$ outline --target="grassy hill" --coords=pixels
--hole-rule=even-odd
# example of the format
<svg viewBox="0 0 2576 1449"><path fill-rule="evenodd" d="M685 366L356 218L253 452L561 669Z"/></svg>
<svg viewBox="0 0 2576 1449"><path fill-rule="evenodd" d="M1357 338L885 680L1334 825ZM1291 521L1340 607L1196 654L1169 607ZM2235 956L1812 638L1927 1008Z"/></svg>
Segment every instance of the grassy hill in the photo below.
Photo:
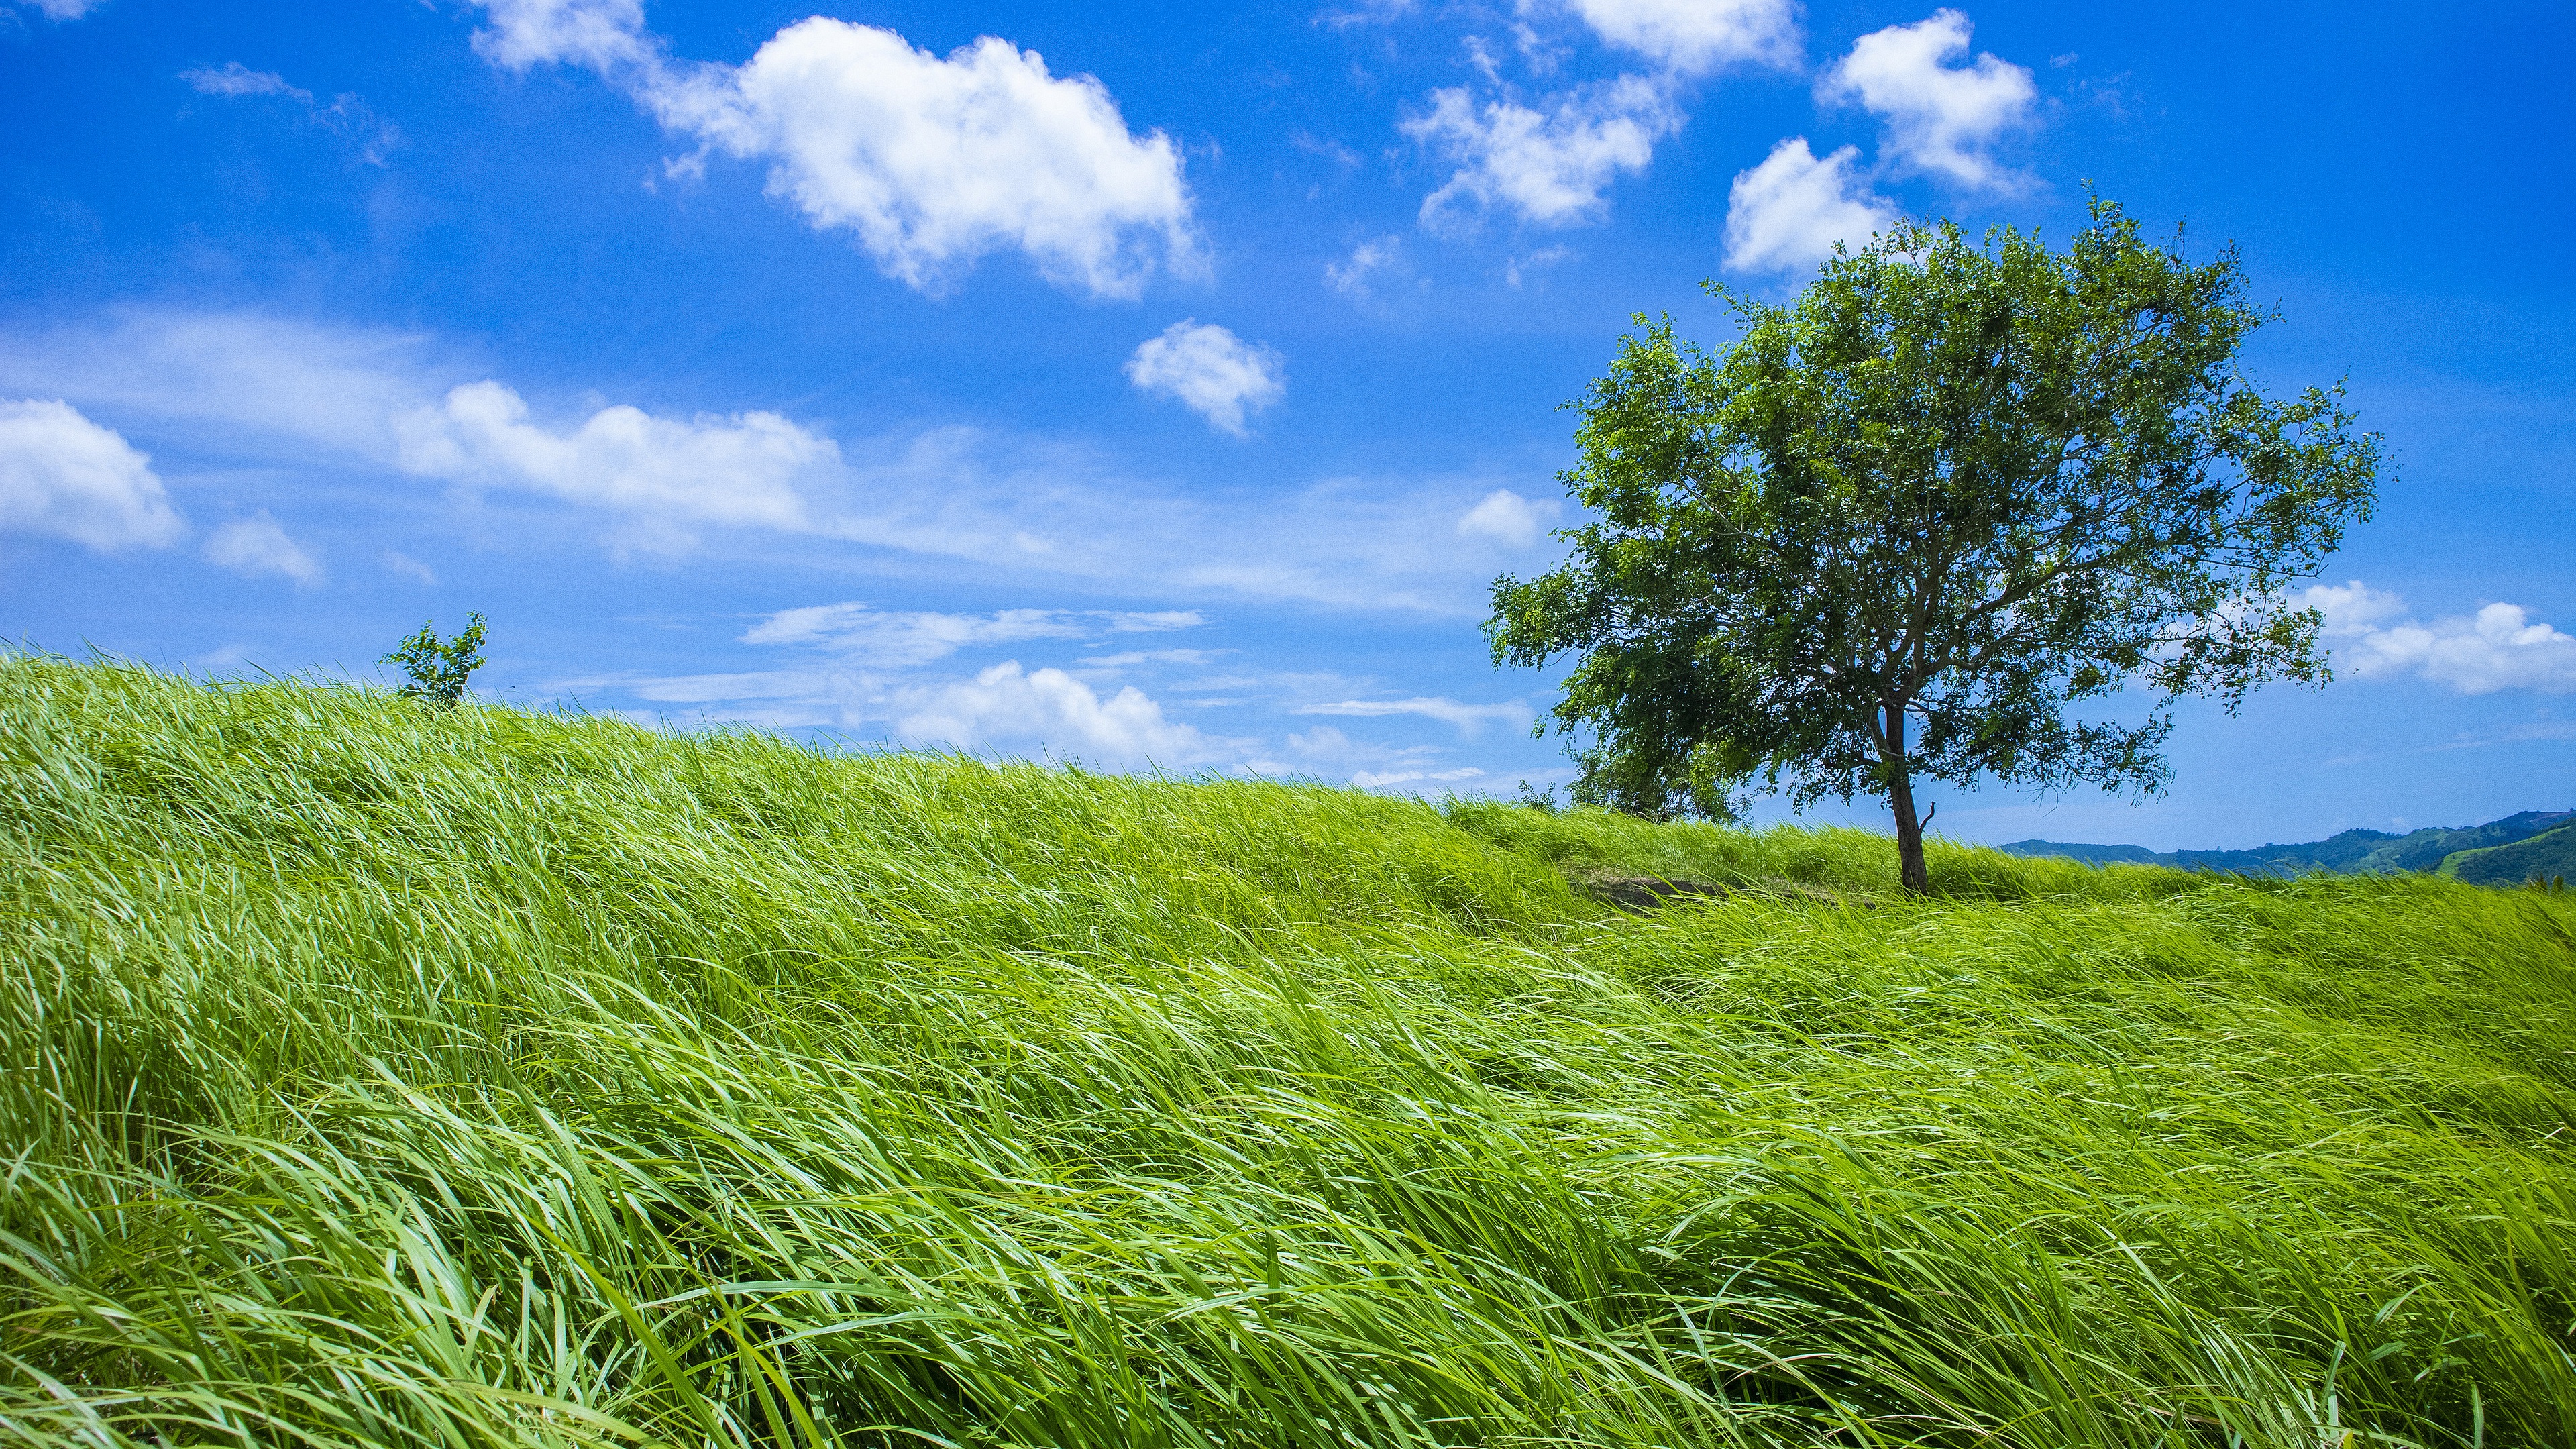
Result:
<svg viewBox="0 0 2576 1449"><path fill-rule="evenodd" d="M2565 826L2547 833L2505 845L2459 851L2440 862L2440 874L2467 882L2489 885L2521 885L2536 879L2555 882L2576 874L2576 826Z"/></svg>
<svg viewBox="0 0 2576 1449"><path fill-rule="evenodd" d="M2475 827L2431 827L2400 834L2364 829L2347 830L2321 841L2290 844L2268 844L2246 850L2207 850L2156 852L2138 846L2065 843L2034 839L1997 846L2004 853L2029 858L2063 857L2093 864L2129 863L2254 875L2293 876L2321 870L2340 874L2443 870L2446 860L2464 853L2512 845L2576 822L2576 811L2526 811ZM2509 884L2521 884L2525 877L2513 876Z"/></svg>
<svg viewBox="0 0 2576 1449"><path fill-rule="evenodd" d="M923 757L830 758L780 742L467 707L448 715L345 687L199 685L135 669L0 659L0 1422L15 1445L812 1445L2544 1445L2576 1443L2576 909L2569 898L2409 876L2251 880L1933 848L1934 900L1898 897L1885 840L1841 831L1735 832L1479 805L1438 807L1298 784L1165 782ZM1584 872L1680 875L1733 888L1643 915L1611 910L1569 882Z"/></svg>

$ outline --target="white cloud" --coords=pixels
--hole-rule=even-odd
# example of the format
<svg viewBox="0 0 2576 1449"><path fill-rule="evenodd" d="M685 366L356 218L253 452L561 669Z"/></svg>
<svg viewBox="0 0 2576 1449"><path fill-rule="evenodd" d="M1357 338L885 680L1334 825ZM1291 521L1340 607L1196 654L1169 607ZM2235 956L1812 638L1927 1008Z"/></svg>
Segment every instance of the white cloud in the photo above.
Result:
<svg viewBox="0 0 2576 1449"><path fill-rule="evenodd" d="M275 73L254 71L235 61L219 69L200 68L182 72L179 77L203 94L232 98L275 95L298 101L310 120L337 133L357 147L361 161L382 166L386 154L405 141L400 129L380 120L358 95L343 92L329 107L317 105L311 92L292 85Z"/></svg>
<svg viewBox="0 0 2576 1449"><path fill-rule="evenodd" d="M1047 638L1080 638L1091 632L1080 618L1062 611L1034 609L1003 610L987 616L929 612L885 612L857 602L785 610L773 615L740 636L745 643L798 644L825 648L858 664L885 669L909 668L947 657L964 648Z"/></svg>
<svg viewBox="0 0 2576 1449"><path fill-rule="evenodd" d="M2502 602L2486 604L2473 616L2446 616L2427 623L2406 616L2402 597L2352 581L2342 586L2312 586L2297 599L2302 606L2320 608L2326 616L2324 635L2331 643L2338 665L2363 680L2413 675L2473 696L2522 687L2560 694L2576 690L2576 636L2530 620L2524 607Z"/></svg>
<svg viewBox="0 0 2576 1449"><path fill-rule="evenodd" d="M1207 617L1195 609L1174 611L1136 611L1098 613L1092 616L1106 620L1111 633L1160 632L1199 627L1208 622Z"/></svg>
<svg viewBox="0 0 2576 1449"><path fill-rule="evenodd" d="M389 459L394 449L391 419L435 396L454 371L435 360L429 340L416 335L315 325L252 313L205 313L121 308L89 324L34 334L0 331L0 390L60 392L89 407L110 407L186 431L194 443L219 450L260 449L272 457L281 438L305 446L296 457Z"/></svg>
<svg viewBox="0 0 2576 1449"><path fill-rule="evenodd" d="M1797 0L1571 0L1571 7L1606 43L1638 53L1676 74L1697 76L1740 61L1793 69L1802 61Z"/></svg>
<svg viewBox="0 0 2576 1449"><path fill-rule="evenodd" d="M398 551L386 550L379 557L389 571L410 579L425 587L436 586L438 576L430 566Z"/></svg>
<svg viewBox="0 0 2576 1449"><path fill-rule="evenodd" d="M1107 89L1090 76L1053 77L1041 55L988 35L939 59L890 30L815 16L780 30L742 66L670 63L633 0L483 0L493 24L476 34L475 48L491 63L515 70L553 61L593 68L640 101L669 130L694 136L702 148L771 164L768 188L820 230L850 232L886 274L926 293L941 294L984 254L1017 249L1052 281L1099 295L1135 296L1158 265L1189 273L1201 269L1179 148L1161 131L1132 135Z"/></svg>
<svg viewBox="0 0 2576 1449"><path fill-rule="evenodd" d="M1897 212L1886 200L1871 193L1858 171L1858 148L1846 146L1817 159L1803 136L1780 140L1762 163L1738 174L1731 184L1725 230L1726 265L1743 271L1800 272L1827 258L1836 242L1857 244L1894 226Z"/></svg>
<svg viewBox="0 0 2576 1449"><path fill-rule="evenodd" d="M1482 777L1485 772L1474 766L1442 771L1407 770L1383 772L1360 771L1351 776L1351 783L1359 788L1372 789L1416 782L1454 782Z"/></svg>
<svg viewBox="0 0 2576 1449"><path fill-rule="evenodd" d="M1488 84L1501 84L1501 62L1481 36L1470 35L1463 38L1462 47L1466 62L1484 76Z"/></svg>
<svg viewBox="0 0 2576 1449"><path fill-rule="evenodd" d="M473 47L487 62L517 71L552 61L576 64L598 70L659 63L660 44L645 35L641 0L480 0L493 24L474 33Z"/></svg>
<svg viewBox="0 0 2576 1449"><path fill-rule="evenodd" d="M107 0L35 0L36 9L48 19L58 22L76 20L103 6Z"/></svg>
<svg viewBox="0 0 2576 1449"><path fill-rule="evenodd" d="M850 603L781 611L742 634L743 642L800 650L816 658L797 667L723 674L566 680L558 684L588 692L617 687L652 702L702 707L709 717L779 727L827 726L879 735L901 744L1070 759L1115 768L1184 767L1237 761L1259 742L1219 738L1166 718L1161 705L1133 687L1104 694L1067 671L1006 661L966 677L904 677L902 672L974 647L1053 638L1089 638L1194 627L1207 621L1194 611L1007 610L985 615L882 611ZM1218 651L1157 651L1129 657L1183 662L1210 657Z"/></svg>
<svg viewBox="0 0 2576 1449"><path fill-rule="evenodd" d="M2299 607L2319 609L2324 616L2323 634L2329 639L2358 637L2372 631L2380 621L2405 611L2404 599L2396 593L2372 589L2356 579L2342 586L2316 585L2304 591L2295 601Z"/></svg>
<svg viewBox="0 0 2576 1449"><path fill-rule="evenodd" d="M1029 744L1049 756L1124 767L1185 767L1230 758L1236 751L1192 726L1167 720L1160 705L1131 685L1104 699L1086 683L1052 667L1027 672L1014 660L984 670L971 679L906 693L896 698L892 733L902 742L981 750Z"/></svg>
<svg viewBox="0 0 2576 1449"><path fill-rule="evenodd" d="M1359 0L1349 8L1344 10L1327 10L1316 17L1318 23L1338 28L1390 23L1414 13L1418 6L1417 0Z"/></svg>
<svg viewBox="0 0 2576 1449"><path fill-rule="evenodd" d="M1205 416L1212 427L1238 437L1246 436L1245 415L1262 411L1285 395L1285 358L1267 346L1248 344L1226 328L1185 319L1139 346L1124 367L1125 374L1140 391L1173 397Z"/></svg>
<svg viewBox="0 0 2576 1449"><path fill-rule="evenodd" d="M1546 113L1503 99L1477 105L1464 88L1441 88L1429 93L1430 109L1401 123L1400 130L1423 146L1459 164L1459 169L1421 204L1420 219L1435 230L1466 230L1484 212L1506 208L1530 222L1559 227L1592 219L1604 204L1602 192L1619 172L1644 170L1657 139L1679 128L1681 118L1658 88L1640 77L1625 76L1558 96Z"/></svg>
<svg viewBox="0 0 2576 1449"><path fill-rule="evenodd" d="M1531 500L1506 489L1497 489L1485 496L1458 518L1456 530L1460 535L1489 538L1511 548L1526 548L1537 539L1547 517L1552 517L1557 510L1555 500Z"/></svg>
<svg viewBox="0 0 2576 1449"><path fill-rule="evenodd" d="M1166 664L1204 665L1233 651L1225 649L1167 649L1146 651L1126 651L1113 654L1082 657L1078 663L1098 669L1117 670L1147 663Z"/></svg>
<svg viewBox="0 0 2576 1449"><path fill-rule="evenodd" d="M44 534L68 539L103 553L134 546L167 547L186 529L146 456L116 432L96 424L62 400L0 400L0 530Z"/></svg>
<svg viewBox="0 0 2576 1449"><path fill-rule="evenodd" d="M512 392L490 357L440 338L242 315L127 309L51 330L0 329L0 397L41 391L97 415L112 409L131 436L235 465L326 477L453 480L473 507L446 513L435 488L381 488L373 503L399 531L466 523L484 532L484 544L529 552L558 545L574 529L625 548L679 547L696 517L719 549L758 548L758 540L718 534L706 512L773 520L820 552L841 543L1127 588L1148 577L1182 603L1221 593L1371 611L1483 618L1492 567L1486 549L1462 547L1456 524L1498 481L1463 474L1325 476L1253 501L1184 490L1161 475L1160 465L1078 436L949 424L834 437L794 417L765 434L785 457L762 458L744 416L626 408L592 429L593 404L559 415L531 397L530 416L512 420ZM626 480L593 447L620 417L637 433L732 438L749 457L702 468L695 445L665 455L655 443ZM480 388L486 411L452 410L448 398L459 382ZM662 509L648 508L657 482L679 496ZM550 393L565 394L587 379L547 378ZM801 472L784 466L809 453L817 459Z"/></svg>
<svg viewBox="0 0 2576 1449"><path fill-rule="evenodd" d="M1507 284L1518 290L1523 284L1526 273L1538 273L1572 259L1576 254L1572 248L1564 245L1552 245L1534 250L1525 256L1505 260L1504 274Z"/></svg>
<svg viewBox="0 0 2576 1449"><path fill-rule="evenodd" d="M1484 771L1474 767L1443 767L1446 752L1436 747L1420 745L1398 747L1354 740L1332 725L1318 724L1303 732L1290 732L1284 739L1302 771L1324 778L1345 777L1362 789L1421 782L1452 782L1479 777Z"/></svg>
<svg viewBox="0 0 2576 1449"><path fill-rule="evenodd" d="M1998 164L1982 150L2007 131L2028 123L2037 96L2030 71L1985 53L1966 66L1950 67L1943 62L1966 55L1973 26L1963 12L1945 8L1924 21L1882 29L1860 38L1848 55L1818 81L1820 98L1855 101L1887 121L1886 147L1902 167L1943 177L1966 187L2007 190L2023 185L2027 178Z"/></svg>
<svg viewBox="0 0 2576 1449"><path fill-rule="evenodd" d="M276 73L253 71L235 60L218 69L198 68L179 73L181 79L203 94L230 97L281 95L307 102L312 100L312 92L291 85Z"/></svg>
<svg viewBox="0 0 2576 1449"><path fill-rule="evenodd" d="M816 647L854 664L881 669L911 668L947 657L963 649L1049 638L1078 639L1101 635L1167 631L1199 627L1208 621L1198 611L1078 611L1039 609L1006 609L988 615L876 610L859 601L791 609L772 614L740 636L746 643ZM1171 655L1197 658L1201 651L1170 651ZM1139 654L1123 657L1133 661L1157 656Z"/></svg>
<svg viewBox="0 0 2576 1449"><path fill-rule="evenodd" d="M1323 272L1325 284L1332 290L1355 299L1365 299L1372 294L1374 277L1393 272L1403 265L1402 240L1395 236L1385 236L1357 244L1347 260L1327 263Z"/></svg>
<svg viewBox="0 0 2576 1449"><path fill-rule="evenodd" d="M656 417L627 404L602 408L567 432L529 422L529 409L514 390L487 380L453 388L440 406L415 409L396 419L399 466L411 473L466 484L494 484L538 491L625 514L636 527L629 541L657 548L686 547L694 525L755 526L794 531L811 527L799 481L839 463L837 446L773 413L703 414L686 421Z"/></svg>
<svg viewBox="0 0 2576 1449"><path fill-rule="evenodd" d="M290 537L270 514L263 510L249 518L233 521L214 531L205 545L204 556L213 563L248 577L277 573L307 587L320 581L324 573L319 563Z"/></svg>
<svg viewBox="0 0 2576 1449"><path fill-rule="evenodd" d="M1528 723L1534 717L1528 706L1517 701L1477 706L1441 697L1418 697L1399 701L1348 700L1300 706L1296 714L1357 717L1424 716L1455 726L1465 736L1474 737L1487 722L1503 722L1519 725Z"/></svg>

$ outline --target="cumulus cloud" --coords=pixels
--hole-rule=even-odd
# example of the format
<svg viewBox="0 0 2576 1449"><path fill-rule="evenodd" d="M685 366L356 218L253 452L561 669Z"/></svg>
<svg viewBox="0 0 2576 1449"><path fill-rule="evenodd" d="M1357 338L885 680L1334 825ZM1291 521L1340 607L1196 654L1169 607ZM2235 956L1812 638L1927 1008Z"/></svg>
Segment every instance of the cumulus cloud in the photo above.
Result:
<svg viewBox="0 0 2576 1449"><path fill-rule="evenodd" d="M1666 70L1681 75L1705 74L1738 61L1792 69L1802 60L1797 0L1571 0L1571 7L1606 43L1640 54Z"/></svg>
<svg viewBox="0 0 2576 1449"><path fill-rule="evenodd" d="M944 293L980 256L1017 249L1052 281L1099 295L1134 296L1159 265L1190 273L1200 266L1179 148L1160 130L1134 136L1106 88L1090 76L1053 76L1041 55L988 35L941 58L912 46L892 30L814 16L779 31L740 67L672 62L661 39L646 32L636 0L483 0L491 23L474 38L479 54L508 70L560 62L594 69L634 97L669 130L696 138L701 150L770 163L768 190L820 230L850 233L886 274L928 294Z"/></svg>
<svg viewBox="0 0 2576 1449"><path fill-rule="evenodd" d="M1125 767L1185 767L1229 758L1235 751L1193 726L1168 720L1159 704L1131 685L1104 699L1090 685L1056 668L1026 671L1013 660L982 671L972 678L898 695L891 732L902 742L980 750L1028 744L1051 756Z"/></svg>
<svg viewBox="0 0 2576 1449"><path fill-rule="evenodd" d="M1732 269L1761 272L1800 272L1824 260L1837 242L1857 244L1894 226L1896 211L1886 200L1870 192L1859 173L1857 147L1845 146L1818 159L1803 136L1780 140L1762 163L1738 174L1731 184L1725 230L1725 260Z"/></svg>
<svg viewBox="0 0 2576 1449"><path fill-rule="evenodd" d="M1543 112L1503 98L1478 105L1463 87L1431 91L1427 110L1400 123L1403 133L1460 168L1424 200L1419 214L1423 224L1436 230L1465 231L1487 212L1505 210L1533 223L1560 227L1593 219L1604 205L1603 191L1619 172L1644 170L1657 139L1678 129L1682 119L1657 86L1637 76L1626 77L1565 93Z"/></svg>
<svg viewBox="0 0 2576 1449"><path fill-rule="evenodd" d="M604 71L617 67L659 64L662 52L659 41L646 35L641 0L481 0L492 23L472 36L473 47L487 62L520 72L541 63L562 62Z"/></svg>
<svg viewBox="0 0 2576 1449"><path fill-rule="evenodd" d="M1175 398L1204 416L1212 427L1237 437L1246 436L1246 413L1259 413L1285 396L1285 358L1268 346L1248 344L1225 327L1184 319L1139 346L1124 367L1125 374L1141 392Z"/></svg>
<svg viewBox="0 0 2576 1449"><path fill-rule="evenodd" d="M2339 667L2364 680L2416 676L2473 696L2522 687L2553 693L2576 692L2576 637L2530 619L2524 607L2502 602L2486 604L2474 616L2447 616L2424 622L2408 616L2401 596L2369 588L2357 580L2340 586L2312 586L2297 602L2324 612L2325 632Z"/></svg>
<svg viewBox="0 0 2576 1449"><path fill-rule="evenodd" d="M1431 718L1458 728L1464 736L1474 737L1489 721L1525 725L1534 717L1528 706L1517 701L1483 705L1468 704L1443 697L1420 697L1396 701L1349 700L1300 706L1297 714L1357 717L1379 717L1414 715Z"/></svg>
<svg viewBox="0 0 2576 1449"><path fill-rule="evenodd" d="M214 531L205 545L204 556L213 563L250 578L273 573L307 586L320 582L323 569L313 556L293 540L265 509L247 518L234 521Z"/></svg>
<svg viewBox="0 0 2576 1449"><path fill-rule="evenodd" d="M149 458L114 431L95 423L61 400L0 400L0 530L42 534L68 539L104 554L135 546L168 547L186 530Z"/></svg>
<svg viewBox="0 0 2576 1449"><path fill-rule="evenodd" d="M1455 530L1462 536L1489 538L1510 548L1525 548L1537 539L1544 523L1544 517L1553 517L1557 507L1553 500L1531 500L1506 489L1497 489L1485 496L1458 518Z"/></svg>
<svg viewBox="0 0 2576 1449"><path fill-rule="evenodd" d="M575 427L558 431L530 421L529 408L515 391L494 381L459 385L437 406L414 409L396 420L399 466L410 473L471 485L498 485L532 490L619 512L635 524L634 543L663 548L685 547L693 538L692 527L704 524L802 530L811 524L800 481L839 462L837 446L774 413L702 414L688 420L656 417L628 404L602 408Z"/></svg>
<svg viewBox="0 0 2576 1449"><path fill-rule="evenodd" d="M1966 56L1973 27L1964 12L1944 8L1922 22L1885 28L1859 38L1850 53L1818 81L1822 99L1856 102L1886 121L1886 148L1900 167L1941 177L1969 188L2009 190L2026 183L2025 176L1994 161L1984 150L2006 132L2029 123L2037 96L2031 72L1986 52L1967 65L1953 66L1946 62Z"/></svg>

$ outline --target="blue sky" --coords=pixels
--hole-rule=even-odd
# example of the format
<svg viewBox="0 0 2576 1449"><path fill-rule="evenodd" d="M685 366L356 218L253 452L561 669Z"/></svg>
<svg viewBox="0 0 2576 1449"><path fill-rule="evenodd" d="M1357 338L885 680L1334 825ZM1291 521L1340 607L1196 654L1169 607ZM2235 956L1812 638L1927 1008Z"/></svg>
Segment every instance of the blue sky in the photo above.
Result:
<svg viewBox="0 0 2576 1449"><path fill-rule="evenodd" d="M1772 0L1332 0L1321 8L400 0L213 6L176 0L0 0L0 634L215 672L358 673L424 618L490 617L488 692L527 703L1137 767L1308 775L1394 791L1499 790L1566 777L1559 742L1528 737L1550 681L1489 666L1477 631L1490 579L1549 565L1577 397L1637 310L1719 345L1730 333L1702 278L1785 297L1824 245L1900 213L2069 231L2089 184L2204 255L2235 241L2257 294L2283 311L2251 355L2276 392L2344 378L2397 468L2323 581L2342 677L2325 691L2263 694L2237 719L2186 706L2161 799L1938 790L1939 827L1968 840L2048 837L2210 848L2576 805L2576 323L2566 7L1808 5Z"/></svg>

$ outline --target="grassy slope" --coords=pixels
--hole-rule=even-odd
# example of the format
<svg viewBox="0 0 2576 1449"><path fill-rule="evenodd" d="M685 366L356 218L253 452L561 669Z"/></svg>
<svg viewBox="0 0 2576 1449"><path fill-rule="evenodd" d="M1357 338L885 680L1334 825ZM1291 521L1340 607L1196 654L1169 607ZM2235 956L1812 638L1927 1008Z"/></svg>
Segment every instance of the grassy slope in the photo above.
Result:
<svg viewBox="0 0 2576 1449"><path fill-rule="evenodd" d="M2476 884L2495 885L2519 885L2535 878L2545 880L2576 874L2576 826L2568 826L2504 846L2465 850L2450 855L2439 864L2441 875Z"/></svg>
<svg viewBox="0 0 2576 1449"><path fill-rule="evenodd" d="M2414 877L2239 881L1934 848L1935 902L1894 898L1886 843L1854 832L1732 833L1253 783L1183 785L918 758L824 759L780 743L471 709L447 717L347 689L198 686L138 671L8 659L0 678L0 1111L11 1168L0 1191L0 1421L11 1443L821 1442L1098 1445L1436 1443L2262 1444L2576 1442L2576 912L2567 899ZM1566 866L1711 876L1756 888L1639 920L1570 892Z"/></svg>

